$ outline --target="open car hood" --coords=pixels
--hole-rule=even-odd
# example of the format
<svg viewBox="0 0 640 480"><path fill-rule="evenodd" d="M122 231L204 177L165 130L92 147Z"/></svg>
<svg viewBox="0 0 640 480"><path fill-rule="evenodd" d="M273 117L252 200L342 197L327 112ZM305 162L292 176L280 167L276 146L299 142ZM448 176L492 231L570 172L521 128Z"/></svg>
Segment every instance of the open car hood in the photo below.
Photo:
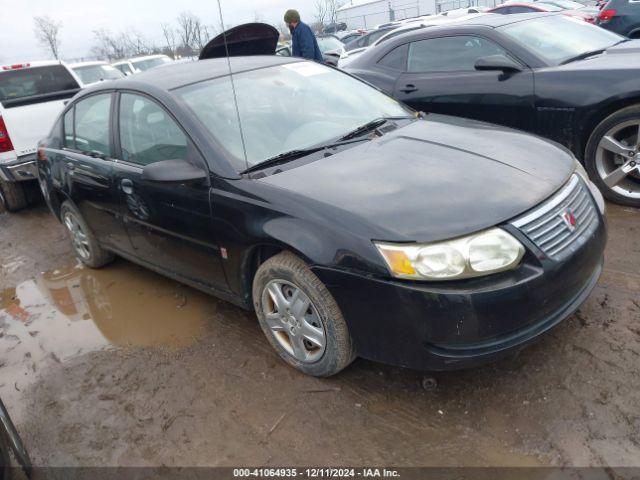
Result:
<svg viewBox="0 0 640 480"><path fill-rule="evenodd" d="M232 28L220 34L210 41L202 50L199 57L200 60L225 57L228 49L229 56L268 55L274 55L276 50L279 37L279 33L277 29L270 25L262 23L247 23Z"/></svg>

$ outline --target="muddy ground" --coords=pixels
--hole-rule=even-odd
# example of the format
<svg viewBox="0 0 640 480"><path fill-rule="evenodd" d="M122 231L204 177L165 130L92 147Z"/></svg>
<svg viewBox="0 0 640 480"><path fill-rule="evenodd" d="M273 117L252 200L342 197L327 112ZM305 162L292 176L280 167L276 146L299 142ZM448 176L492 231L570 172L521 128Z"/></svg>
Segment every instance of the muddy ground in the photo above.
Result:
<svg viewBox="0 0 640 480"><path fill-rule="evenodd" d="M358 360L338 377L322 380L305 377L281 362L268 346L253 315L121 260L100 271L78 268L63 230L43 206L38 206L18 214L0 214L0 395L8 406L37 466L167 465L290 465L501 466L505 465L640 466L640 210L609 206L610 236L605 272L593 294L579 312L541 341L516 357L485 368L437 375L439 388L427 393L420 387L421 373Z"/></svg>

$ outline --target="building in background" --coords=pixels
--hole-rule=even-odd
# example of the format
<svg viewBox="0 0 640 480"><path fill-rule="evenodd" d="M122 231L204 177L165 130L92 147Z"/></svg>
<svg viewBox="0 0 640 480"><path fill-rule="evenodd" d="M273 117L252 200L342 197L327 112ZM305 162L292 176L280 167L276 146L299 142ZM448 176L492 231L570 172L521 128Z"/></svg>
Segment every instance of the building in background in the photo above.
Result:
<svg viewBox="0 0 640 480"><path fill-rule="evenodd" d="M436 13L436 0L351 0L338 9L337 14L337 21L346 23L349 29L371 29L378 25L393 21L424 15L432 15Z"/></svg>

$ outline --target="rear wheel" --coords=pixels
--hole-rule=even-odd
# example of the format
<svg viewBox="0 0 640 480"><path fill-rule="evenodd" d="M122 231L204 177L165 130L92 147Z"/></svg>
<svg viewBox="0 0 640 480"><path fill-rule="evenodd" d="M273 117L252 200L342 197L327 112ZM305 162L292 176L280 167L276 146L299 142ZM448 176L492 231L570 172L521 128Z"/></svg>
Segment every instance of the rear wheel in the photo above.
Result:
<svg viewBox="0 0 640 480"><path fill-rule="evenodd" d="M322 282L314 275L302 260L290 253L285 252L270 258L259 268L254 279L253 288L254 306L262 329L270 343L285 361L305 374L322 377L334 375L350 364L355 357L352 341L345 321L337 304Z"/></svg>
<svg viewBox="0 0 640 480"><path fill-rule="evenodd" d="M7 182L3 180L0 180L0 207L10 212L14 212L26 207L28 203L24 188L19 182Z"/></svg>
<svg viewBox="0 0 640 480"><path fill-rule="evenodd" d="M640 207L640 105L635 105L617 111L602 121L594 130L587 144L585 165L592 179L600 189L605 197L614 202L631 206Z"/></svg>
<svg viewBox="0 0 640 480"><path fill-rule="evenodd" d="M65 201L61 207L61 220L67 231L77 257L84 264L92 268L100 268L113 260L114 256L112 253L105 250L100 246L95 236L79 212L71 202Z"/></svg>

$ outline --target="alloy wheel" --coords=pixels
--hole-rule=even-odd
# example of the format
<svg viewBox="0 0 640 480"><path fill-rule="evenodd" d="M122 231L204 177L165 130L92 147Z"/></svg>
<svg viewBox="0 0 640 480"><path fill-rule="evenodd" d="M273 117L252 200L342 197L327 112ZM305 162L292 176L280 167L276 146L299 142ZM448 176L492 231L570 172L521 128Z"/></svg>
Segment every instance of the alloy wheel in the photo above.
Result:
<svg viewBox="0 0 640 480"><path fill-rule="evenodd" d="M64 224L70 234L73 245L76 252L83 260L89 260L91 256L91 251L89 241L86 234L83 230L74 213L67 211L64 215Z"/></svg>
<svg viewBox="0 0 640 480"><path fill-rule="evenodd" d="M262 307L265 319L271 333L282 348L297 360L303 363L313 363L319 361L325 352L326 344L326 337L325 328L318 311L309 297L298 287L290 282L282 280L271 280L264 288L262 294Z"/></svg>
<svg viewBox="0 0 640 480"><path fill-rule="evenodd" d="M620 123L612 128L601 138L596 151L595 165L598 174L606 186L619 195L632 199L640 199L640 119Z"/></svg>

